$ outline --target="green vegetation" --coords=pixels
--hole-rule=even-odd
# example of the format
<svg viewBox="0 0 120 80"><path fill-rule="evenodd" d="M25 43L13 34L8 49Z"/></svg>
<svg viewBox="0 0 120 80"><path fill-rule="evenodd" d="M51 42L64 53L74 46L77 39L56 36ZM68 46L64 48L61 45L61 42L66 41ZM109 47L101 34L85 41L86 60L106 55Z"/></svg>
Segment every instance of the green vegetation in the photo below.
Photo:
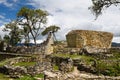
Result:
<svg viewBox="0 0 120 80"><path fill-rule="evenodd" d="M25 75L22 77L15 80L36 80L36 78L44 78L44 74L40 73L42 74L34 75L36 76Z"/></svg>
<svg viewBox="0 0 120 80"><path fill-rule="evenodd" d="M24 76L18 79L15 80L37 80L35 78L29 75L24 75Z"/></svg>
<svg viewBox="0 0 120 80"><path fill-rule="evenodd" d="M0 67L5 65L7 63L6 59L5 61L1 61L0 63Z"/></svg>
<svg viewBox="0 0 120 80"><path fill-rule="evenodd" d="M112 6L113 5L118 6L120 3L120 1L118 0L92 0L93 5L90 7L88 8L91 9L91 10L96 17L97 18L101 13L102 15L103 10L106 8L108 8Z"/></svg>
<svg viewBox="0 0 120 80"><path fill-rule="evenodd" d="M50 56L57 57L70 58L75 59L79 59L90 60L88 61L93 60L94 60L94 58L89 56L83 55L76 55L64 54L53 54Z"/></svg>
<svg viewBox="0 0 120 80"><path fill-rule="evenodd" d="M40 73L42 74L35 75L35 77L42 78L44 78L44 74Z"/></svg>
<svg viewBox="0 0 120 80"><path fill-rule="evenodd" d="M36 64L36 62L21 62L14 64L14 66L32 66Z"/></svg>
<svg viewBox="0 0 120 80"><path fill-rule="evenodd" d="M5 65L6 64L13 59L5 59L7 60L0 61L0 67Z"/></svg>
<svg viewBox="0 0 120 80"><path fill-rule="evenodd" d="M21 33L21 29L18 27L17 22L18 21L13 21L5 25L4 31L8 31L7 32L9 31L9 35L5 35L4 38L4 40L6 43L11 45L14 46L19 42L20 42L22 37Z"/></svg>
<svg viewBox="0 0 120 80"><path fill-rule="evenodd" d="M4 40L6 43L11 45L14 46L18 43L21 42L22 39L25 39L25 43L26 45L30 42L30 38L32 38L33 39L35 44L36 44L36 41L37 39L41 34L40 31L41 30L45 29L44 34L42 34L42 35L46 35L47 33L52 32L52 33L55 37L55 34L54 33L58 31L61 28L59 27L54 25L48 26L50 27L45 27L47 22L47 16L49 15L47 11L39 9L31 9L26 7L22 7L18 12L16 15L17 18L14 20L5 25L5 28L2 30L10 33L9 34L4 36ZM24 21L25 20L27 21ZM20 26L22 27L19 27Z"/></svg>
<svg viewBox="0 0 120 80"><path fill-rule="evenodd" d="M115 62L109 63L102 61L97 61L97 64L96 69L98 74L102 74L110 76L120 76L120 62Z"/></svg>
<svg viewBox="0 0 120 80"><path fill-rule="evenodd" d="M6 76L8 75L3 75L5 74L0 73L0 80L15 80L10 78Z"/></svg>
<svg viewBox="0 0 120 80"><path fill-rule="evenodd" d="M52 25L48 27L41 33L44 37L44 35L50 34L50 31L54 37L55 40L57 41L55 34L60 28L60 27L53 25Z"/></svg>
<svg viewBox="0 0 120 80"><path fill-rule="evenodd" d="M53 70L59 70L59 67L56 65L54 65L53 68Z"/></svg>
<svg viewBox="0 0 120 80"><path fill-rule="evenodd" d="M63 54L52 54L53 57L58 57L67 58L76 59L80 59L81 62L84 62L84 64L90 66L91 64L91 67L95 68L97 74L101 74L109 76L120 76L120 61L119 63L120 57L120 52L119 54L116 50L116 52L114 51L113 55L114 56L106 59L99 59L99 56L97 59L97 56L95 57L84 55L77 55ZM53 67L56 68L56 66Z"/></svg>

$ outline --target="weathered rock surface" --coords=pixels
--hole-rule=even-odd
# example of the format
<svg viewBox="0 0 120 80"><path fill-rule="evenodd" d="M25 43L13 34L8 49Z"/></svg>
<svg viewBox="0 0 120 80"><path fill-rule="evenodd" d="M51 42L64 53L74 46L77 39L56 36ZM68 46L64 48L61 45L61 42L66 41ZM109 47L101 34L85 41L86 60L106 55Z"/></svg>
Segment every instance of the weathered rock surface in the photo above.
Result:
<svg viewBox="0 0 120 80"><path fill-rule="evenodd" d="M74 30L70 31L66 36L68 45L68 47L83 48L85 46L89 46L97 48L110 48L111 47L111 43L113 36L113 34L108 32L96 31L82 30Z"/></svg>
<svg viewBox="0 0 120 80"><path fill-rule="evenodd" d="M78 71L77 68L78 67L75 67L73 72L69 73L67 73L63 74L59 72L54 72L44 71L45 77L44 75L44 80L120 80L120 77L119 76L117 77L101 76L99 76L88 73L83 73Z"/></svg>

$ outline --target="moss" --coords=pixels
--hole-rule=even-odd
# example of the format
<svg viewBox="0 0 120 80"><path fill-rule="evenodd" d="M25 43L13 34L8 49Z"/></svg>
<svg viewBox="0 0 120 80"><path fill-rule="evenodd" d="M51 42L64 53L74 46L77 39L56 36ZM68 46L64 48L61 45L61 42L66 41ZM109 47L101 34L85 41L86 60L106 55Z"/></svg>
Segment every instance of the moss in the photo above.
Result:
<svg viewBox="0 0 120 80"><path fill-rule="evenodd" d="M109 63L101 61L97 61L97 67L96 65L97 73L100 74L101 74L109 76L120 76L120 63L118 62L113 62Z"/></svg>
<svg viewBox="0 0 120 80"><path fill-rule="evenodd" d="M36 78L44 78L44 74L40 73L42 74L38 74L34 76L26 75L25 75L20 78L14 80L36 80Z"/></svg>
<svg viewBox="0 0 120 80"><path fill-rule="evenodd" d="M54 57L58 57L69 58L71 56L68 54L53 54L50 56Z"/></svg>
<svg viewBox="0 0 120 80"><path fill-rule="evenodd" d="M80 61L87 65L92 67L96 69L95 70L97 74L101 74L109 76L120 76L120 64L119 60L120 56L118 59L117 55L120 55L120 54L114 54L113 58L101 59L103 60L99 59L98 61L97 55L95 58L91 56L81 55L76 55L62 54L55 54L51 56L54 56L66 58L79 59L80 59ZM56 66L53 67L56 68Z"/></svg>
<svg viewBox="0 0 120 80"><path fill-rule="evenodd" d="M14 64L14 66L32 66L36 64L36 62L21 62Z"/></svg>
<svg viewBox="0 0 120 80"><path fill-rule="evenodd" d="M0 74L0 80L11 80L9 79L13 80L15 79L10 78L5 75L1 73Z"/></svg>
<svg viewBox="0 0 120 80"><path fill-rule="evenodd" d="M42 74L35 75L35 77L42 78L44 78L44 74L40 73Z"/></svg>
<svg viewBox="0 0 120 80"><path fill-rule="evenodd" d="M1 61L0 63L0 67L5 65L7 62L8 61Z"/></svg>
<svg viewBox="0 0 120 80"><path fill-rule="evenodd" d="M59 67L56 65L54 65L53 68L53 70L59 70Z"/></svg>
<svg viewBox="0 0 120 80"><path fill-rule="evenodd" d="M15 80L37 80L35 78L29 75L24 75L24 76L18 79Z"/></svg>
<svg viewBox="0 0 120 80"><path fill-rule="evenodd" d="M7 59L2 61L0 61L0 67L3 66L13 59L12 57L11 59Z"/></svg>

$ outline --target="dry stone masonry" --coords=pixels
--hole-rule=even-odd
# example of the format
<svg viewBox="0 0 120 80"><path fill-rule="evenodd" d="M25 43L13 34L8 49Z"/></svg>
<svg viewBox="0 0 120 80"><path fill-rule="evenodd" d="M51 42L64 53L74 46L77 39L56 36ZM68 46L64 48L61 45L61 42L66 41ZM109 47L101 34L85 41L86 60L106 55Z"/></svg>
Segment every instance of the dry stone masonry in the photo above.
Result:
<svg viewBox="0 0 120 80"><path fill-rule="evenodd" d="M81 48L88 46L98 48L110 48L111 47L111 43L113 36L113 34L108 32L97 31L83 30L74 30L70 31L66 36L68 45L68 47Z"/></svg>

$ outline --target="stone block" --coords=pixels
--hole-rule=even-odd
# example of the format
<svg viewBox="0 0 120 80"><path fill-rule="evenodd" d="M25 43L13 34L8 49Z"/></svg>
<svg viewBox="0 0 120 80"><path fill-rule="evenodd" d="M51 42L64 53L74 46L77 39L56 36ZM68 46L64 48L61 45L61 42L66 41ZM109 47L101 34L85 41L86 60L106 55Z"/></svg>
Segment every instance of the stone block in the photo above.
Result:
<svg viewBox="0 0 120 80"><path fill-rule="evenodd" d="M73 30L69 32L66 36L68 47L81 48L86 47L84 46L89 46L97 48L110 48L111 47L111 43L113 36L113 34L109 32L96 31L84 30Z"/></svg>

